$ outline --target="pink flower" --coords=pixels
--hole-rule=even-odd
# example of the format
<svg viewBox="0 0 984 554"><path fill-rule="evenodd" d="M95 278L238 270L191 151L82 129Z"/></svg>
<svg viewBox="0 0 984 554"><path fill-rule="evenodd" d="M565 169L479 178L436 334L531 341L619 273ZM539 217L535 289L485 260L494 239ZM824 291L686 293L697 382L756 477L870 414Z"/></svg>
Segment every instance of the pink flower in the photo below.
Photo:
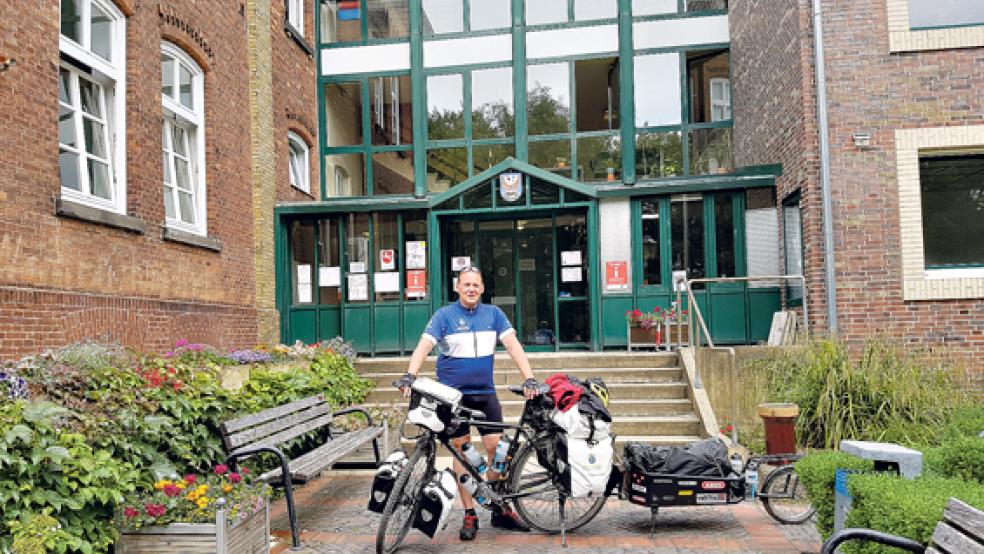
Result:
<svg viewBox="0 0 984 554"><path fill-rule="evenodd" d="M215 466L213 470L216 475L223 475L227 473L229 469L227 465L223 464L219 464Z"/></svg>
<svg viewBox="0 0 984 554"><path fill-rule="evenodd" d="M187 348L191 351L198 352L204 350L204 345L199 343L192 343L194 344L189 344Z"/></svg>
<svg viewBox="0 0 984 554"><path fill-rule="evenodd" d="M162 490L166 496L171 497L176 497L181 494L181 490L174 484L169 484L164 486Z"/></svg>
<svg viewBox="0 0 984 554"><path fill-rule="evenodd" d="M173 356L173 352L169 352L171 351L167 352L162 356L165 358L169 358Z"/></svg>
<svg viewBox="0 0 984 554"><path fill-rule="evenodd" d="M187 339L179 339L175 344L175 348L180 348L185 346L189 344L189 340Z"/></svg>
<svg viewBox="0 0 984 554"><path fill-rule="evenodd" d="M241 474L245 475L249 474L249 471L247 467L242 467L240 471Z"/></svg>
<svg viewBox="0 0 984 554"><path fill-rule="evenodd" d="M189 485L194 484L197 480L197 479L196 475L192 474L187 474L189 475L185 475L183 479L184 479L185 483Z"/></svg>
<svg viewBox="0 0 984 554"><path fill-rule="evenodd" d="M155 517L161 517L166 513L166 509L164 505L160 504L155 504L149 503L145 505L145 511L148 516Z"/></svg>
<svg viewBox="0 0 984 554"><path fill-rule="evenodd" d="M229 474L228 478L230 482L235 484L241 482L242 480L242 475L234 472Z"/></svg>
<svg viewBox="0 0 984 554"><path fill-rule="evenodd" d="M139 510L130 506L126 506L123 511L124 516L127 518L134 518L139 516Z"/></svg>

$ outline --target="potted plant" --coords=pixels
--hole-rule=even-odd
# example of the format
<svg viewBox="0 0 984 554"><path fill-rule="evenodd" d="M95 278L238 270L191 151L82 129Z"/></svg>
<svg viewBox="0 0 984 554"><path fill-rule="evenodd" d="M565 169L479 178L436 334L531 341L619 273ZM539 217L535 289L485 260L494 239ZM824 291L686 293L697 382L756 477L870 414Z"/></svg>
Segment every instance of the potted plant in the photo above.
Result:
<svg viewBox="0 0 984 554"><path fill-rule="evenodd" d="M116 550L121 554L132 552L170 552L179 547L182 551L213 552L218 554L269 553L269 520L268 501L271 489L263 483L252 483L245 468L240 472L232 472L226 465L216 465L212 474L205 477L187 474L184 478L163 479L156 482L152 490L136 496L126 498L117 520L122 534Z"/></svg>
<svg viewBox="0 0 984 554"><path fill-rule="evenodd" d="M644 312L638 309L629 310L626 313L628 344L629 351L635 347L658 347L662 341L662 331L661 324L663 317L660 307L656 307L650 312Z"/></svg>

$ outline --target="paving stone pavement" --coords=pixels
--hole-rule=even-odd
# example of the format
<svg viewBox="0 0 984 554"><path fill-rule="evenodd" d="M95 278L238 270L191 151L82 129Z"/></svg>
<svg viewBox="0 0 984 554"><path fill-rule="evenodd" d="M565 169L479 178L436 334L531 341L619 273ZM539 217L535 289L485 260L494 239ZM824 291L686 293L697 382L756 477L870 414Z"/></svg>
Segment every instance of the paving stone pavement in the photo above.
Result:
<svg viewBox="0 0 984 554"><path fill-rule="evenodd" d="M559 536L501 531L490 526L488 510L480 510L480 529L477 539L466 546L469 553L528 554L535 552L594 552L600 549L607 553L675 553L679 554L720 552L739 553L817 553L820 547L820 538L812 522L796 526L781 525L770 519L758 501L728 506L668 508L661 509L653 536L651 534L649 509L612 498L594 520L569 536L569 548L562 548ZM375 536L381 516L366 509L372 474L356 474L339 472L295 488L295 496L304 548L298 552L305 554L358 554L374 552ZM433 540L412 529L399 553L423 553L462 552L463 545L456 535L462 516L460 511L452 516L447 528ZM290 534L285 502L281 499L271 508L271 527L279 542L272 553L289 552Z"/></svg>

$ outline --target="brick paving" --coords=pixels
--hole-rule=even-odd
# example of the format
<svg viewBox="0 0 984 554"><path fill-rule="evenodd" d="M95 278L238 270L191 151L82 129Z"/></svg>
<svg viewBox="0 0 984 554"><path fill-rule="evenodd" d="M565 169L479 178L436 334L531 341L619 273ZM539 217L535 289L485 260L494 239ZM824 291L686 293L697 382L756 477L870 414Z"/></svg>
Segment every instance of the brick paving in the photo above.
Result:
<svg viewBox="0 0 984 554"><path fill-rule="evenodd" d="M501 531L490 526L488 510L480 510L480 529L477 539L466 546L469 553L504 554L542 552L593 552L603 548L606 553L636 552L685 554L718 552L741 553L814 553L820 550L820 538L812 523L796 526L780 525L768 517L760 503L751 502L719 507L662 508L652 536L648 509L612 499L592 522L570 535L567 549L561 548L559 536ZM348 472L328 476L299 487L295 491L304 554L352 553L357 554L374 552L375 537L380 516L365 509L372 476ZM412 529L400 552L411 553L462 552L462 545L457 536L461 515L454 513L447 528L432 540ZM271 525L278 542L272 553L289 552L290 535L285 502L281 499L271 509Z"/></svg>

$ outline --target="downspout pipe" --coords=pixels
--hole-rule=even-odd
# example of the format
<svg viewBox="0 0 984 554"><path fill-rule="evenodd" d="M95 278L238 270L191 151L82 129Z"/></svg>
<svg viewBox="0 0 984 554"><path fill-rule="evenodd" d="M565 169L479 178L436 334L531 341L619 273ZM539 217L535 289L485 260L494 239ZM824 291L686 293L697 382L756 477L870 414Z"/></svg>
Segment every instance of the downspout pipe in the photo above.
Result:
<svg viewBox="0 0 984 554"><path fill-rule="evenodd" d="M831 335L836 336L838 331L837 316L832 207L830 172L830 152L828 134L828 122L825 71L825 62L823 42L823 30L821 0L812 0L813 14L816 99L820 155L820 170L824 240L825 280L828 328Z"/></svg>

